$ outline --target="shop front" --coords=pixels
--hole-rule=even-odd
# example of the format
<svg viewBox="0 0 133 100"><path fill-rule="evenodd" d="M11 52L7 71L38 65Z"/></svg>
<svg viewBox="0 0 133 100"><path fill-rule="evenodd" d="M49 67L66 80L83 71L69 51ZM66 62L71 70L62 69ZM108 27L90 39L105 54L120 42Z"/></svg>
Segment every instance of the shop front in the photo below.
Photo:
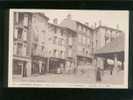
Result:
<svg viewBox="0 0 133 100"><path fill-rule="evenodd" d="M92 64L92 58L87 57L83 56L77 56L77 64L78 66L83 65Z"/></svg>
<svg viewBox="0 0 133 100"><path fill-rule="evenodd" d="M12 68L13 73L13 77L14 76L26 77L30 75L30 71L29 71L31 67L30 64L31 66L30 61L30 60L26 58L14 57L13 60L13 68L12 66L13 70Z"/></svg>
<svg viewBox="0 0 133 100"><path fill-rule="evenodd" d="M35 56L33 57L32 58L32 64L31 73L34 74L44 74L48 71L46 70L47 64L47 58Z"/></svg>
<svg viewBox="0 0 133 100"><path fill-rule="evenodd" d="M56 58L51 57L50 59L49 57L49 72L52 73L63 73L65 68L65 60L64 59Z"/></svg>

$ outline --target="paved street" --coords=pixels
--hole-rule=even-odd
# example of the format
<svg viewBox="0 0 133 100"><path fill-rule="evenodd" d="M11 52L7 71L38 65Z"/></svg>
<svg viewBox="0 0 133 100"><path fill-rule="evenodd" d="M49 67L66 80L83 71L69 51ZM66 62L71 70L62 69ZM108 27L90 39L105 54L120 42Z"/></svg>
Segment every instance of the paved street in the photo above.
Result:
<svg viewBox="0 0 133 100"><path fill-rule="evenodd" d="M57 83L96 83L96 78L95 74L96 75L95 71L92 71L88 72L84 74L80 73L76 74L56 74L48 73L44 75L33 75L30 77L21 78L19 77L14 77L13 79L17 82L39 82L37 83L41 82L54 83L52 82ZM116 84L124 83L123 82L123 72L118 72L117 74L111 75L107 72L105 72L103 76L102 74L102 81L98 83L102 83L101 84L103 83Z"/></svg>

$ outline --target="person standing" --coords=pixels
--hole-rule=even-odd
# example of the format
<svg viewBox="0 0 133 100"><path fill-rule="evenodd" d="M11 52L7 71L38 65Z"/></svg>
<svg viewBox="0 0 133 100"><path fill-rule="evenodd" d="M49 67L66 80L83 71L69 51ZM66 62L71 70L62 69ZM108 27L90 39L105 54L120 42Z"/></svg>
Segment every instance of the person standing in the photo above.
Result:
<svg viewBox="0 0 133 100"><path fill-rule="evenodd" d="M101 81L101 70L98 66L96 74L96 81L99 82Z"/></svg>

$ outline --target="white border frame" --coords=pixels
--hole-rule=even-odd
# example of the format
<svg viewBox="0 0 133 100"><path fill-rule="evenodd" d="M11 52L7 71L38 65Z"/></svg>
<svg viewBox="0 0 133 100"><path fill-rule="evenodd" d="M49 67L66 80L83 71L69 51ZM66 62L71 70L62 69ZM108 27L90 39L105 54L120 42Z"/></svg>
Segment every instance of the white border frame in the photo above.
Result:
<svg viewBox="0 0 133 100"><path fill-rule="evenodd" d="M23 12L44 12L45 10L44 8L43 10L35 9L10 9L9 14L9 48L8 55L9 53L8 60L8 87L24 87L31 88L29 87L45 88L108 88L123 89L127 89L128 87L128 65L129 67L128 63L129 59L128 61L129 47L129 29L128 27L128 34L125 35L125 61L124 66L126 66L124 70L124 83L123 85L119 85L105 84L79 84L63 83L41 83L33 82L35 83L29 82L31 83L27 82L22 82L24 83L16 82L18 83L13 82L12 77L12 63L13 47L13 23L12 25L13 21L13 13L14 11ZM111 10L88 10L91 11L113 11ZM129 10L120 10L121 11L127 11L128 13L128 17L129 15ZM46 9L47 10L57 10L55 9ZM128 18L128 23L129 23L129 17ZM62 9L57 9L59 10L64 10ZM129 24L128 24L127 28L128 26L129 28ZM119 10L115 10L118 11L119 11Z"/></svg>

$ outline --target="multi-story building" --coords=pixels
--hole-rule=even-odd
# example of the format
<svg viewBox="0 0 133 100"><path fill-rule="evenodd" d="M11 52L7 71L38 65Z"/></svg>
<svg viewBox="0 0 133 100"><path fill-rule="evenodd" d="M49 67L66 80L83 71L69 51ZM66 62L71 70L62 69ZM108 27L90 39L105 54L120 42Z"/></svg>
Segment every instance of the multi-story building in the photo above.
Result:
<svg viewBox="0 0 133 100"><path fill-rule="evenodd" d="M75 41L75 45L76 51L74 52L76 57L76 61L75 62L76 66L81 65L81 66L84 65L91 63L92 63L92 51L93 47L92 49L93 42L92 44L93 29L89 27L87 23L85 24L82 23L74 20L72 20L71 15L68 15L67 18L66 18L61 22L61 26L66 27L74 31L75 31L76 34L75 39L76 37Z"/></svg>
<svg viewBox="0 0 133 100"><path fill-rule="evenodd" d="M31 33L30 35L31 31L30 32L31 24L31 19L32 15L31 13L23 12L14 12L14 18L13 29L14 27L13 34L13 73L14 75L27 76L30 74L31 60L30 55L31 57L30 45L30 41Z"/></svg>
<svg viewBox="0 0 133 100"><path fill-rule="evenodd" d="M49 72L55 72L53 73L57 72L57 70L61 67L63 67L64 69L65 64L65 60L66 44L66 36L65 36L63 28L61 26L57 25L57 19L55 19L54 18L53 23L49 23L48 27L49 26L48 30L49 30L48 40L49 42L48 51L49 63L48 61L49 65Z"/></svg>
<svg viewBox="0 0 133 100"><path fill-rule="evenodd" d="M70 29L63 27L59 25L58 26L58 21L59 20L55 19L54 18L53 23L49 23L49 38L48 36L49 42L48 52L49 56L49 72L57 72L60 68L61 72L65 72L66 71L68 67L66 69L66 66L72 66L73 63L72 63L74 60L74 56L73 51L75 50L74 43L75 39L74 41L75 32Z"/></svg>
<svg viewBox="0 0 133 100"><path fill-rule="evenodd" d="M47 70L47 59L48 57L47 52L48 44L47 46L48 42L48 22L49 18L42 13L32 13L32 20L31 35L32 33L31 38L31 59L32 61L31 74L44 74Z"/></svg>
<svg viewBox="0 0 133 100"><path fill-rule="evenodd" d="M57 19L53 19L53 23L49 23L49 18L43 13L18 12L14 12L14 18L13 45L13 74L16 75L25 76L29 76L35 74L44 74L47 72L54 73L71 71L79 67L91 65L92 65L93 60L98 66L104 66L105 60L105 58L97 57L95 58L93 54L98 50L107 45L121 34L123 34L123 32L118 29L114 29L109 27L100 25L97 27L93 28L89 27L88 23L84 24L71 18L71 15L68 15L59 25Z"/></svg>
<svg viewBox="0 0 133 100"><path fill-rule="evenodd" d="M93 33L93 52L95 55L95 52L98 52L96 51L104 47L113 41L118 37L123 34L125 34L120 30L118 28L118 24L116 29L114 28L109 27L105 26L102 26L99 22L99 26L95 28L95 29ZM107 65L104 64L106 63L108 62L106 61L110 59L105 59L105 56L104 58L100 57L96 57L96 59L94 61L97 67L99 67L103 69L106 69L103 67Z"/></svg>

